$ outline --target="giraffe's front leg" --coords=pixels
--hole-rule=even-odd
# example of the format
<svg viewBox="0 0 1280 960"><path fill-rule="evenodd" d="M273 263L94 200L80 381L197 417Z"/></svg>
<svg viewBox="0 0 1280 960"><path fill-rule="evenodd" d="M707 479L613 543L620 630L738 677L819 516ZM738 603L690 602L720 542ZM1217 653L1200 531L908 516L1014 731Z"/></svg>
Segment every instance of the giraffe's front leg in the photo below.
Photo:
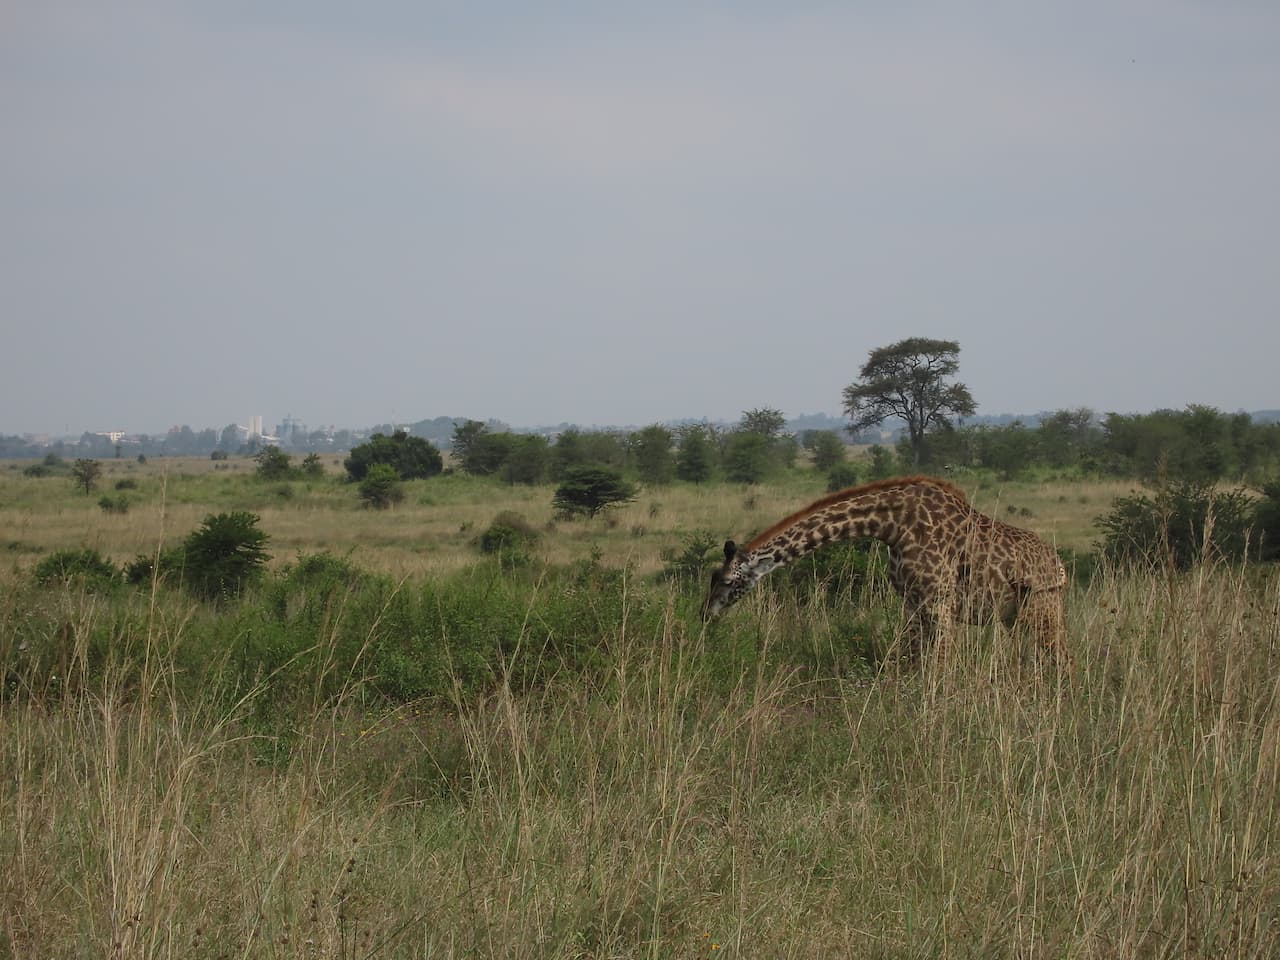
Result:
<svg viewBox="0 0 1280 960"><path fill-rule="evenodd" d="M905 641L905 657L908 662L914 664L919 663L924 652L932 647L937 638L937 623L932 607L927 603L914 599L908 599L904 609L903 637Z"/></svg>

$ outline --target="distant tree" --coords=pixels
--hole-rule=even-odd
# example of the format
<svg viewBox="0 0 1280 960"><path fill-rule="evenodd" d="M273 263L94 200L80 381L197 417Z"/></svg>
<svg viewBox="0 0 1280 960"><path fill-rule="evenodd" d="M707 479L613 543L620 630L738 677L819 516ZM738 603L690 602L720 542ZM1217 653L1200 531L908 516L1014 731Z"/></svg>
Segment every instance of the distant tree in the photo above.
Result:
<svg viewBox="0 0 1280 960"><path fill-rule="evenodd" d="M374 464L384 464L394 468L399 479L407 480L434 476L443 471L443 459L440 453L434 446L424 439L410 436L402 430L390 436L379 433L373 434L367 442L352 449L349 456L344 461L344 466L351 480L362 480Z"/></svg>
<svg viewBox="0 0 1280 960"><path fill-rule="evenodd" d="M465 465L468 456L475 441L487 431L486 423L480 421L468 419L454 425L450 449L453 456Z"/></svg>
<svg viewBox="0 0 1280 960"><path fill-rule="evenodd" d="M498 474L507 462L517 441L517 435L509 432L490 432L486 430L474 439L468 446L461 460L462 467L466 473L479 476L486 476Z"/></svg>
<svg viewBox="0 0 1280 960"><path fill-rule="evenodd" d="M228 452L236 451L240 446L239 433L239 429L237 425L233 423L228 423L219 434L218 447L222 450Z"/></svg>
<svg viewBox="0 0 1280 960"><path fill-rule="evenodd" d="M733 482L752 484L760 483L769 475L775 463L772 453L772 444L769 437L761 433L741 430L736 430L728 436L723 455L723 464L726 478Z"/></svg>
<svg viewBox="0 0 1280 960"><path fill-rule="evenodd" d="M296 472L291 463L291 457L276 446L270 445L262 448L253 458L257 464L255 475L259 479L271 481L289 479L295 476Z"/></svg>
<svg viewBox="0 0 1280 960"><path fill-rule="evenodd" d="M647 484L658 485L670 483L675 475L675 458L673 452L674 436L668 428L656 424L644 428L631 436L630 440L631 456L640 479Z"/></svg>
<svg viewBox="0 0 1280 960"><path fill-rule="evenodd" d="M1015 420L1010 424L983 429L977 434L978 464L996 471L1001 479L1010 480L1027 470L1031 465L1035 455L1036 435L1027 430L1020 420Z"/></svg>
<svg viewBox="0 0 1280 960"><path fill-rule="evenodd" d="M404 492L400 482L400 477L395 467L387 463L373 463L368 468L359 485L359 498L365 506L377 509L385 509L404 499Z"/></svg>
<svg viewBox="0 0 1280 960"><path fill-rule="evenodd" d="M811 453L815 469L826 472L845 461L846 457L846 446L834 430L810 430L803 433L801 440L802 446Z"/></svg>
<svg viewBox="0 0 1280 960"><path fill-rule="evenodd" d="M769 439L774 439L781 435L786 424L786 418L781 410L767 408L755 408L745 411L742 415L739 427L741 431L759 434Z"/></svg>
<svg viewBox="0 0 1280 960"><path fill-rule="evenodd" d="M844 411L851 421L848 430L854 436L894 415L906 422L909 444L913 453L913 465L918 468L926 431L933 425L950 421L950 417L974 414L976 407L967 385L949 380L958 370L959 342L912 337L870 352L868 361L861 367L859 379L843 389Z"/></svg>
<svg viewBox="0 0 1280 960"><path fill-rule="evenodd" d="M871 458L871 462L869 474L871 480L885 479L894 475L897 471L896 458L893 451L880 445L872 445L869 451Z"/></svg>
<svg viewBox="0 0 1280 960"><path fill-rule="evenodd" d="M679 480L694 483L704 483L711 479L715 468L716 451L711 430L708 426L701 424L693 424L680 428L679 433L679 445L676 456L675 471Z"/></svg>
<svg viewBox="0 0 1280 960"><path fill-rule="evenodd" d="M584 513L589 517L593 517L602 510L614 504L633 501L637 492L634 486L626 481L616 472L603 467L587 466L575 466L567 471L553 497L553 505L561 514L571 515Z"/></svg>
<svg viewBox="0 0 1280 960"><path fill-rule="evenodd" d="M620 469L626 464L626 447L619 435L608 431L583 432L576 427L569 427L558 436L552 451L552 474L554 479L562 479L573 467L591 465Z"/></svg>
<svg viewBox="0 0 1280 960"><path fill-rule="evenodd" d="M305 457L302 462L301 473L308 478L320 478L324 476L324 468L320 457L317 453L313 452Z"/></svg>
<svg viewBox="0 0 1280 960"><path fill-rule="evenodd" d="M83 489L83 492L87 495L93 490L102 472L102 467L99 461L91 459L77 459L71 470L71 475L75 484Z"/></svg>
<svg viewBox="0 0 1280 960"><path fill-rule="evenodd" d="M502 478L510 483L535 484L543 482L547 475L550 458L549 444L544 436L533 434L526 435L510 435L511 441L500 471ZM502 436L500 433L490 436Z"/></svg>
<svg viewBox="0 0 1280 960"><path fill-rule="evenodd" d="M1061 409L1041 419L1036 436L1039 458L1050 467L1060 468L1083 464L1086 458L1101 439L1101 431L1094 426L1094 412L1088 408L1080 408L1073 410Z"/></svg>

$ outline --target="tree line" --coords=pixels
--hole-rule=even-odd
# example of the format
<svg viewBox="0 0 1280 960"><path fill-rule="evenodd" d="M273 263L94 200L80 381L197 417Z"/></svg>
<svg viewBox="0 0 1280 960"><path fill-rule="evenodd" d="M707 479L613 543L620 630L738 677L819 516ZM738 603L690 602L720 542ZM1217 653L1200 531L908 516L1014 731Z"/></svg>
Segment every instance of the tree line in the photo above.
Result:
<svg viewBox="0 0 1280 960"><path fill-rule="evenodd" d="M1146 414L1108 413L1100 417L1088 408L1055 411L1030 427L1019 420L1004 426L940 427L927 435L918 453L923 467L934 470L985 469L1007 480L1038 473L1076 473L1086 476L1132 477L1146 481L1176 479L1200 482L1260 481L1280 473L1280 423L1257 423L1246 413L1227 414L1208 406L1192 405L1182 410L1162 410ZM900 460L915 456L904 437L896 449Z"/></svg>

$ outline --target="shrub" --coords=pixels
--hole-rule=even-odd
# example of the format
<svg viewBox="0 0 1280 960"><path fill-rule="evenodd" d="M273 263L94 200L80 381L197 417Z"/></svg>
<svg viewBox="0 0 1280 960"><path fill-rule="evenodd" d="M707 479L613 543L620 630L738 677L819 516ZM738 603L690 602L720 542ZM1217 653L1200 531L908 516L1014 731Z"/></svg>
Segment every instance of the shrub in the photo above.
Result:
<svg viewBox="0 0 1280 960"><path fill-rule="evenodd" d="M36 582L42 585L68 584L73 581L81 583L88 587L106 587L117 581L119 577L119 570L99 553L96 549L84 548L57 551L39 562L32 571Z"/></svg>
<svg viewBox="0 0 1280 960"><path fill-rule="evenodd" d="M312 452L305 457L302 462L301 472L305 477L313 479L324 477L324 468L320 456L316 453Z"/></svg>
<svg viewBox="0 0 1280 960"><path fill-rule="evenodd" d="M385 509L403 500L404 492L399 481L399 475L395 467L384 463L375 463L369 467L359 486L359 496L364 505L378 509Z"/></svg>
<svg viewBox="0 0 1280 960"><path fill-rule="evenodd" d="M521 514L511 511L503 511L497 515L489 527L476 539L476 544L483 553L501 553L518 552L533 545L539 540L540 534Z"/></svg>
<svg viewBox="0 0 1280 960"><path fill-rule="evenodd" d="M870 448L871 461L870 476L872 480L884 479L893 476L897 469L896 458L893 451L877 444Z"/></svg>
<svg viewBox="0 0 1280 960"><path fill-rule="evenodd" d="M210 457L211 461L224 461L228 459L229 455L226 450L216 449L211 452Z"/></svg>
<svg viewBox="0 0 1280 960"><path fill-rule="evenodd" d="M858 485L860 478L858 468L852 463L845 462L838 464L828 471L827 478L827 492L835 492Z"/></svg>
<svg viewBox="0 0 1280 960"><path fill-rule="evenodd" d="M1261 560L1272 561L1280 560L1280 481L1274 481L1262 487L1263 498L1257 502L1254 516L1255 528Z"/></svg>
<svg viewBox="0 0 1280 960"><path fill-rule="evenodd" d="M683 534L680 548L667 548L659 554L664 563L662 574L665 578L685 583L700 583L712 565L717 563L721 554L721 543L713 533L702 528Z"/></svg>
<svg viewBox="0 0 1280 960"><path fill-rule="evenodd" d="M124 495L120 495L116 497L104 496L99 499L98 504L101 509L106 513L113 514L123 514L127 513L130 505L129 499Z"/></svg>
<svg viewBox="0 0 1280 960"><path fill-rule="evenodd" d="M1173 481L1160 489L1151 497L1140 494L1117 498L1111 511L1095 521L1104 533L1098 545L1104 557L1120 566L1142 565L1150 567L1169 565L1176 569L1186 569L1205 559L1244 560L1252 531L1254 515L1252 498L1242 490L1220 493L1209 482Z"/></svg>
<svg viewBox="0 0 1280 960"><path fill-rule="evenodd" d="M825 430L806 430L801 437L801 445L812 454L814 467L820 471L828 471L845 462L847 450L837 431Z"/></svg>
<svg viewBox="0 0 1280 960"><path fill-rule="evenodd" d="M380 433L373 434L368 442L354 447L343 465L352 481L363 480L375 465L381 464L392 467L398 479L426 478L439 474L443 468L443 459L439 451L425 439L411 436L399 430L389 437Z"/></svg>
<svg viewBox="0 0 1280 960"><path fill-rule="evenodd" d="M291 466L291 457L275 446L266 446L255 455L254 460L258 463L254 476L264 480L286 480L297 476L297 470Z"/></svg>
<svg viewBox="0 0 1280 960"><path fill-rule="evenodd" d="M117 491L137 489L139 484L135 478L127 477L117 481L114 486Z"/></svg>
<svg viewBox="0 0 1280 960"><path fill-rule="evenodd" d="M264 566L269 557L264 548L270 537L258 527L259 517L251 513L238 511L207 516L200 527L184 540L180 554L183 580L188 589L204 599L221 599L239 594L250 584L261 578Z"/></svg>

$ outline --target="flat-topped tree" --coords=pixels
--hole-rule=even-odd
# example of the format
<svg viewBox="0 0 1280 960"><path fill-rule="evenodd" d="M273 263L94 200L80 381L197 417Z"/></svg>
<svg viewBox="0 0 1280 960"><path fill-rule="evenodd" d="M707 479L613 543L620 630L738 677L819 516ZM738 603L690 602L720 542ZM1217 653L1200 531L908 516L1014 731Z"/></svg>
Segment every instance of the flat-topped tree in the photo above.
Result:
<svg viewBox="0 0 1280 960"><path fill-rule="evenodd" d="M900 417L906 424L914 465L918 468L926 431L933 425L950 422L951 416L970 416L977 410L967 385L949 380L958 370L959 342L912 337L870 352L868 361L861 367L859 380L843 389L844 409L851 422L847 430L855 436L893 416Z"/></svg>

